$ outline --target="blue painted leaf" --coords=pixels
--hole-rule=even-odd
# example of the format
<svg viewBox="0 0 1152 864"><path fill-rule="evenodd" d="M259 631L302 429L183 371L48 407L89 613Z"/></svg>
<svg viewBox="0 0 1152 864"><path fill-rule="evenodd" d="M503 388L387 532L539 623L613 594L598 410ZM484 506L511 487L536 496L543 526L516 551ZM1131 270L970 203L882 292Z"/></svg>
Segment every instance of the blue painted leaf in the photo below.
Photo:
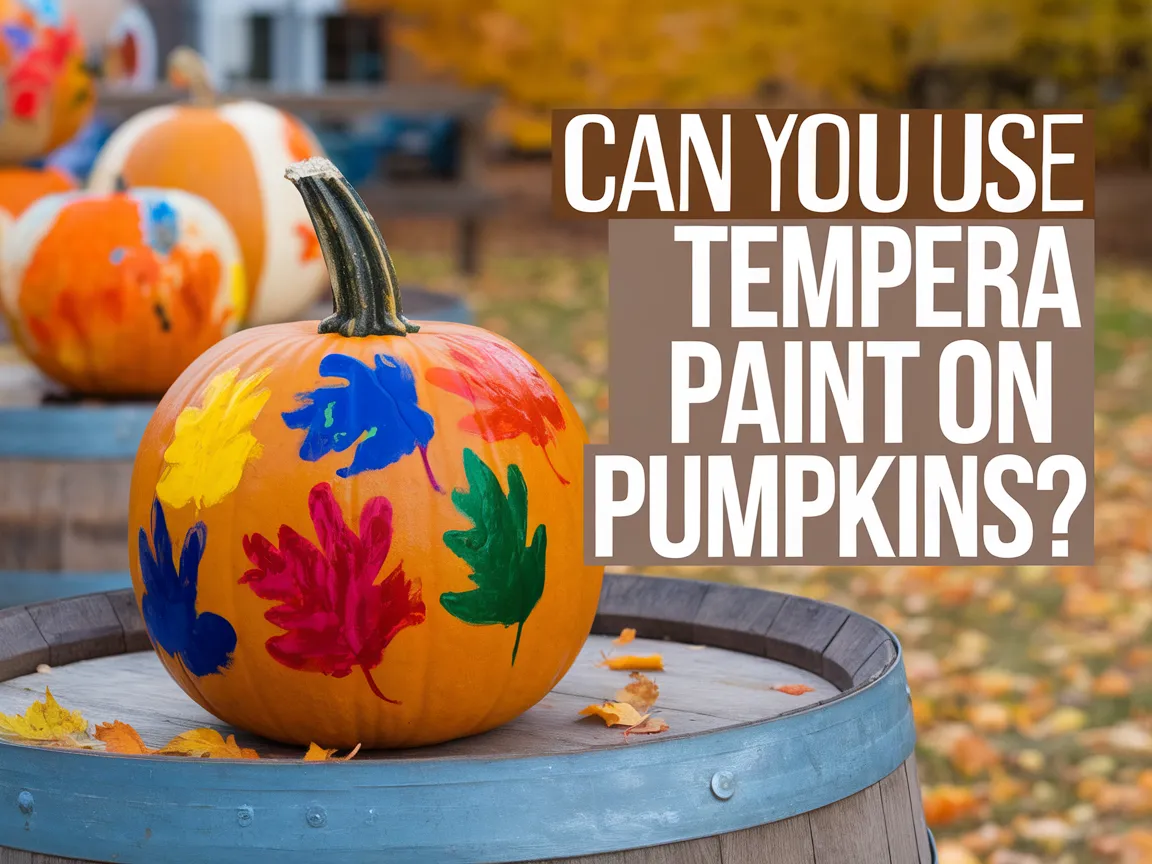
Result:
<svg viewBox="0 0 1152 864"><path fill-rule="evenodd" d="M180 659L191 674L198 677L223 672L229 665L237 643L237 634L229 621L214 613L196 613L199 566L207 543L207 528L203 522L197 522L186 534L180 557L179 571L174 564L173 548L162 507L158 499L154 499L151 517L152 544L150 549L147 532L141 528L138 535L140 565L145 592L142 601L142 612L145 625L153 642L169 654Z"/></svg>
<svg viewBox="0 0 1152 864"><path fill-rule="evenodd" d="M297 397L303 406L282 416L289 428L308 430L299 452L302 459L314 462L333 452L343 452L355 446L352 464L337 471L338 476L345 478L367 471L381 469L416 451L420 451L429 480L436 490L441 491L427 458L427 448L434 434L434 419L419 407L414 376L409 366L399 359L386 355L376 355L374 369L355 358L340 354L327 354L319 364L320 376L344 379L347 385L321 387Z"/></svg>

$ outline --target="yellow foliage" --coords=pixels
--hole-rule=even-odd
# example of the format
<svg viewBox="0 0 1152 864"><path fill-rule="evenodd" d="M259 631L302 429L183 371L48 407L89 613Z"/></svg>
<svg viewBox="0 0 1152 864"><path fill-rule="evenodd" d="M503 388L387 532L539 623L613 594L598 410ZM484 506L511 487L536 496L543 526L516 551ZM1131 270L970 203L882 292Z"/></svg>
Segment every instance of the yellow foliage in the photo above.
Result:
<svg viewBox="0 0 1152 864"><path fill-rule="evenodd" d="M44 701L36 701L21 715L0 714L0 736L23 743L64 746L85 746L82 740L87 738L88 723L79 711L72 711L59 705L47 687Z"/></svg>
<svg viewBox="0 0 1152 864"><path fill-rule="evenodd" d="M363 11L387 9L400 13L396 38L434 71L446 73L465 86L493 88L504 98L496 117L499 129L520 147L535 149L549 146L551 109L559 107L687 107L738 104L754 98L766 83L779 84L818 103L911 105L916 82L929 70L964 85L936 107L1013 107L1040 100L1045 89L1052 90L1057 103L1076 108L1098 108L1096 121L1104 152L1120 149L1142 134L1144 111L1152 96L1130 60L1133 52L1143 52L1152 32L1152 0L869 0L662 0L661 4L619 0L584 0L578 3L524 0L352 0ZM1009 89L995 83L1006 69L1023 84Z"/></svg>

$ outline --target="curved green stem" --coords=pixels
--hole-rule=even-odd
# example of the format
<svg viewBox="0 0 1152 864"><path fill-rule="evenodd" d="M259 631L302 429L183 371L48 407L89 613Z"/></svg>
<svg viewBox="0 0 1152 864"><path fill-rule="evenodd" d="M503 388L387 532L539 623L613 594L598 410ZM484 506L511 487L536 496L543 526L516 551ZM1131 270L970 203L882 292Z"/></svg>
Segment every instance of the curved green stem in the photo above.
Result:
<svg viewBox="0 0 1152 864"><path fill-rule="evenodd" d="M332 283L335 312L319 324L319 333L337 333L347 337L400 336L418 332L419 328L404 317L400 290L395 268L375 221L355 189L328 159L314 158L289 166L285 176L295 185L302 196L316 231Z"/></svg>

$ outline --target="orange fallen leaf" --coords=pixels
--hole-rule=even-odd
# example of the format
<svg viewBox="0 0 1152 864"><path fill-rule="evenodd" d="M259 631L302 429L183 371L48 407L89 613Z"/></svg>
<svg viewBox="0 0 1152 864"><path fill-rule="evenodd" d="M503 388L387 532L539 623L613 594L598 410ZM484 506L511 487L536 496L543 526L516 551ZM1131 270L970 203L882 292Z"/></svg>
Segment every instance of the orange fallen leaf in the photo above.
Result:
<svg viewBox="0 0 1152 864"><path fill-rule="evenodd" d="M329 761L332 756L336 751L336 748L328 749L322 748L312 742L302 761Z"/></svg>
<svg viewBox="0 0 1152 864"><path fill-rule="evenodd" d="M632 672L630 676L631 683L616 692L616 700L631 705L641 712L647 712L657 701L659 694L658 685L651 679L639 672Z"/></svg>
<svg viewBox="0 0 1152 864"><path fill-rule="evenodd" d="M600 717L609 727L616 726L636 727L648 719L646 715L641 714L634 706L624 702L605 702L601 704L589 705L580 711L581 716L593 716Z"/></svg>
<svg viewBox="0 0 1152 864"><path fill-rule="evenodd" d="M106 752L125 755L148 755L156 752L146 746L137 732L131 725L118 721L114 721L110 723L103 723L96 726L94 735L96 739L104 743Z"/></svg>
<svg viewBox="0 0 1152 864"><path fill-rule="evenodd" d="M332 758L337 751L335 748L331 749L322 748L314 743L311 743L307 752L303 758L303 761L332 761ZM362 745L358 744L346 756L340 757L338 761L350 761L359 751Z"/></svg>
<svg viewBox="0 0 1152 864"><path fill-rule="evenodd" d="M648 717L638 724L625 730L624 735L626 737L630 734L658 734L667 731L669 727L667 723L661 718L654 718Z"/></svg>
<svg viewBox="0 0 1152 864"><path fill-rule="evenodd" d="M793 696L800 696L814 691L814 688L803 684L793 684L789 685L778 685L771 688L778 692Z"/></svg>
<svg viewBox="0 0 1152 864"><path fill-rule="evenodd" d="M947 785L942 785L924 789L923 801L925 817L929 827L938 827L970 817L979 812L982 803L970 788Z"/></svg>
<svg viewBox="0 0 1152 864"><path fill-rule="evenodd" d="M597 665L616 671L636 670L643 671L664 671L663 658L660 654L642 656L628 655L617 657L606 657Z"/></svg>
<svg viewBox="0 0 1152 864"><path fill-rule="evenodd" d="M633 628L624 628L621 632L618 638L612 642L614 645L621 646L632 642L636 637L636 630Z"/></svg>
<svg viewBox="0 0 1152 864"><path fill-rule="evenodd" d="M240 747L237 743L234 735L229 735L226 741L215 729L201 728L180 734L157 752L162 755L177 755L201 758L236 759L258 759L259 757L255 750Z"/></svg>

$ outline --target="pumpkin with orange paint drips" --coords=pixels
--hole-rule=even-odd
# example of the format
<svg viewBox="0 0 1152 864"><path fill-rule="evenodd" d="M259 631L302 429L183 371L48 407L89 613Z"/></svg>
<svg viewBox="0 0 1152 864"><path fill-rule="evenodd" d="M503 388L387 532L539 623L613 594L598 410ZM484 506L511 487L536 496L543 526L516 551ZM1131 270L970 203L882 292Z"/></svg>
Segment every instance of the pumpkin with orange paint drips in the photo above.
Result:
<svg viewBox="0 0 1152 864"><path fill-rule="evenodd" d="M93 395L159 396L194 358L237 328L248 300L239 245L228 223L206 201L177 190L138 189L103 195L80 192L56 194L39 199L3 235L0 304L16 342L43 372L74 392Z"/></svg>
<svg viewBox="0 0 1152 864"><path fill-rule="evenodd" d="M205 62L188 48L174 50L169 60L169 78L175 86L191 88L191 102L146 110L119 127L104 146L94 166L89 183L92 190L109 192L121 176L131 185L183 189L210 201L230 222L240 242L252 294L247 323L255 325L293 320L316 301L325 283L325 265L308 214L300 198L283 179L283 171L291 163L324 154L321 146L311 131L296 118L268 105L251 101L218 103Z"/></svg>
<svg viewBox="0 0 1152 864"><path fill-rule="evenodd" d="M604 571L583 563L583 423L555 379L516 346L495 334L468 325L410 322L404 315L395 271L375 222L347 180L325 159L315 159L289 169L317 229L332 281L335 313L323 320L241 330L190 365L159 404L139 446L130 493L131 575L145 625L166 670L206 710L235 726L285 743L365 748L419 746L482 732L513 719L544 697L571 667L591 629Z"/></svg>

